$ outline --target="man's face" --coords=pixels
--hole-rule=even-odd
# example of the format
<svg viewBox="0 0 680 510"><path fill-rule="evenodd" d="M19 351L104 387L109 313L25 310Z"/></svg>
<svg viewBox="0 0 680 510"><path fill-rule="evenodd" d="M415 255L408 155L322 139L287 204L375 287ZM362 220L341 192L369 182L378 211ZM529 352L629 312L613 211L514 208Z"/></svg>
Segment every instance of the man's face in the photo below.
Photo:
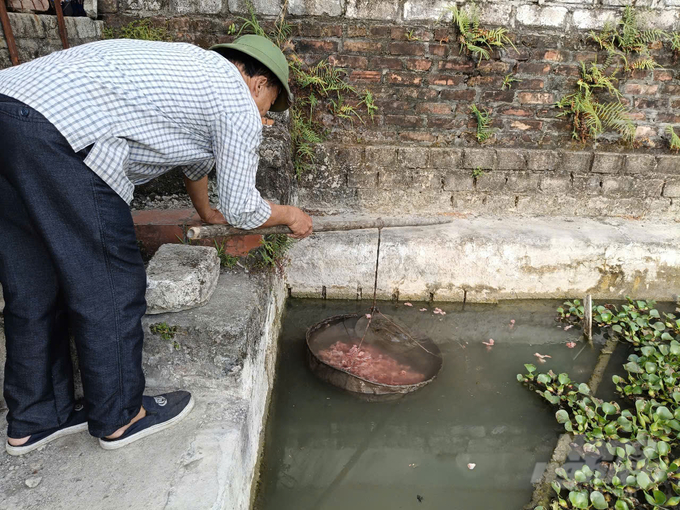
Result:
<svg viewBox="0 0 680 510"><path fill-rule="evenodd" d="M278 86L272 86L264 76L256 76L251 78L250 79L248 84L252 96L258 108L259 112L262 117L268 112L274 103L278 96L279 92Z"/></svg>

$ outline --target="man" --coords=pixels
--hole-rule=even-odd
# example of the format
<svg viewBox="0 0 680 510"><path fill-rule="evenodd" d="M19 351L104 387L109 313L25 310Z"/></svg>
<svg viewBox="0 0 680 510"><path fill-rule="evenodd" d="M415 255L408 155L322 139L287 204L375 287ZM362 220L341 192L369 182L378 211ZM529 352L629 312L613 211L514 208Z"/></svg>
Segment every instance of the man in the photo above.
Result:
<svg viewBox="0 0 680 510"><path fill-rule="evenodd" d="M118 448L175 424L189 413L194 404L190 392L178 391L154 397L143 396L145 381L141 365L146 277L128 204L136 186L179 166L183 167L187 190L198 213L206 223L228 223L247 230L262 226L288 225L297 239L308 236L312 230L311 218L297 208L272 204L262 199L255 187L263 115L268 111L285 111L291 102L286 59L279 49L264 37L245 36L230 44L217 45L208 51L189 44L123 40L100 41L53 54L0 72L0 278L6 303L4 311L7 352L4 393L9 410L7 451L14 456L27 453L58 437L87 429L105 449ZM75 402L69 348L69 327L75 336L84 390L84 402ZM212 210L208 199L207 175L216 166L219 207Z"/></svg>

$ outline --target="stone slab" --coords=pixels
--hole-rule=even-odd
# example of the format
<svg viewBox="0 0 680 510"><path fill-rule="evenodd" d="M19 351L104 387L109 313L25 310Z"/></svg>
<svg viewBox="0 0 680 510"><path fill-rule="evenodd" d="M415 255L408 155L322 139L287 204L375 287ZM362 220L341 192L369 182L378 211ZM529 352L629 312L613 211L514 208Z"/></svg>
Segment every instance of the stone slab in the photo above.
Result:
<svg viewBox="0 0 680 510"><path fill-rule="evenodd" d="M215 248L209 247L178 244L165 244L158 250L149 263L147 270L147 284L146 297L148 314L156 314L186 310L205 305L209 300L215 290L220 272L220 261Z"/></svg>
<svg viewBox="0 0 680 510"><path fill-rule="evenodd" d="M380 269L378 277L378 297L421 300L492 302L505 299L553 299L570 298L592 294L594 299L620 299L627 295L675 302L680 288L680 229L677 224L615 219L606 220L557 218L511 220L477 218L456 220L451 224L430 227L383 229L380 247ZM367 233L351 239L319 233L310 241L302 241L296 246L287 280L291 296L317 296L323 286L328 298L345 298L352 295L357 285L356 274L362 274L365 282L374 265L374 237ZM364 297L373 289L362 283Z"/></svg>

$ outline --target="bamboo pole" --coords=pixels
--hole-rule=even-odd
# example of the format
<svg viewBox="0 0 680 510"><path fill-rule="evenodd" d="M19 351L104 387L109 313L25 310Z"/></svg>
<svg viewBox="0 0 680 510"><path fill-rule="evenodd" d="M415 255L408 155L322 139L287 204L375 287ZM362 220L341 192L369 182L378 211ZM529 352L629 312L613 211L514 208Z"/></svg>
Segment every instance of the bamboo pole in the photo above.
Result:
<svg viewBox="0 0 680 510"><path fill-rule="evenodd" d="M441 216L425 217L408 216L379 218L361 217L356 217L352 219L344 218L323 217L313 217L314 232L344 231L377 228L404 227L414 227L435 225L451 223L454 218ZM249 230L238 229L229 225L204 225L190 228L187 233L188 239L202 239L216 237L222 237L234 235L244 235L291 234L291 230L286 226L279 226Z"/></svg>
<svg viewBox="0 0 680 510"><path fill-rule="evenodd" d="M20 64L16 44L10 22L5 2L5 0L0 0L0 23L2 26L10 57L13 67Z"/></svg>

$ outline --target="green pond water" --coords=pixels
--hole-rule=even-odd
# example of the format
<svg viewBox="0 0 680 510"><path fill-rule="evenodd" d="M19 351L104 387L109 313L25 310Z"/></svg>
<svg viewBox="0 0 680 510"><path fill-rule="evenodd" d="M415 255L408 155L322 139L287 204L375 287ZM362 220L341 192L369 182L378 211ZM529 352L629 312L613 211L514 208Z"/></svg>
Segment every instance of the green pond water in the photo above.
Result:
<svg viewBox="0 0 680 510"><path fill-rule="evenodd" d="M317 379L307 368L305 358L305 332L308 326L332 315L369 311L369 302L300 300L290 299L287 306L280 343L280 357L267 432L256 510L381 510L386 509L519 510L531 500L532 483L540 477L562 430L549 406L516 381L516 374L524 371L524 363L535 363L542 370L568 371L573 380L587 382L597 359L602 339L596 338L594 347L580 342L577 328L566 331L554 321L558 301L518 301L492 305L438 305L447 315L433 315L434 306L414 302L412 307L387 303L379 304L380 311L397 317L412 329L429 335L439 346L445 359L442 371L432 384L395 402L366 402ZM535 353L553 356L543 364L536 363ZM494 339L495 345L490 349L481 342ZM577 348L567 348L568 341L577 341Z"/></svg>

